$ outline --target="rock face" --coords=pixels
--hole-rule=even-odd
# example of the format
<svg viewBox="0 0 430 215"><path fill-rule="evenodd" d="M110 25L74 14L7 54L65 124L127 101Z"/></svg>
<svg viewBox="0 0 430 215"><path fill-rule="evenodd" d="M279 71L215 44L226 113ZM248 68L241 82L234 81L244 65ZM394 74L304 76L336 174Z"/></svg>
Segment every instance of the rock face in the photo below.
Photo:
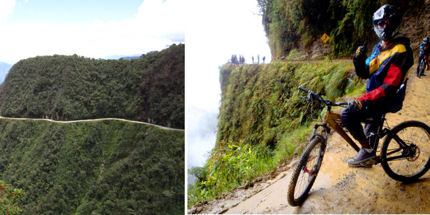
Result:
<svg viewBox="0 0 430 215"><path fill-rule="evenodd" d="M424 37L430 37L430 1L427 0L424 7L413 12L409 12L404 15L402 23L400 27L400 32L411 40L411 48L416 51L417 51ZM296 57L288 60L320 59L331 54L331 48L328 44L324 44L320 39L317 39L307 48L299 46L297 51L300 53ZM367 47L371 50L373 47ZM373 29L369 29L369 31L373 31ZM369 44L370 46L374 44ZM283 59L281 56L281 60Z"/></svg>
<svg viewBox="0 0 430 215"><path fill-rule="evenodd" d="M402 33L406 36L411 39L411 46L414 50L419 48L420 43L421 45L422 39L426 36L430 36L430 1L427 0L424 7L422 9L418 10L418 14L412 14L412 13L404 15L402 24L400 30L401 28L401 33Z"/></svg>

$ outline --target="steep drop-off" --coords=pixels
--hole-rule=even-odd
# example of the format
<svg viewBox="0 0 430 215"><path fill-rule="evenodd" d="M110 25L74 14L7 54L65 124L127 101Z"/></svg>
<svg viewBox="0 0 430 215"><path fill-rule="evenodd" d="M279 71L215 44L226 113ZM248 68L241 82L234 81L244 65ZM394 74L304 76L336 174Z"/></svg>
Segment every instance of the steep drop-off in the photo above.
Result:
<svg viewBox="0 0 430 215"><path fill-rule="evenodd" d="M184 45L174 45L160 52L152 52L137 59L127 60L111 60L93 59L76 56L63 56L57 55L31 58L19 61L11 69L0 89L0 115L15 117L48 118L59 120L67 120L115 117L143 121L170 127L184 128Z"/></svg>
<svg viewBox="0 0 430 215"><path fill-rule="evenodd" d="M221 77L222 99L219 118L217 145L231 141L236 142L242 141L254 145L260 144L273 146L292 130L302 125L311 118L310 104L305 103L300 97L305 95L296 88L302 85L325 95L330 99L336 99L362 85L361 79L355 78L353 67L348 60L335 62L323 61L308 63L304 62L278 63L267 65L248 65L236 66L232 64L228 64L221 68Z"/></svg>
<svg viewBox="0 0 430 215"><path fill-rule="evenodd" d="M364 89L364 85L361 79L355 77L352 65L349 60L338 60L334 61L296 62L278 62L266 65L243 65L227 64L221 67L221 74L220 78L222 94L216 146L212 151L208 161L201 171L196 171L198 180L195 185L190 187L189 198L189 204L192 205L198 201L210 199L252 180L258 176L275 168L285 161L291 158L296 152L300 150L310 134L310 122L312 118L320 115L320 111L307 102L303 101L300 96L307 96L298 90L298 86L302 85L314 91L325 95L330 99L334 100L348 94L361 93Z"/></svg>

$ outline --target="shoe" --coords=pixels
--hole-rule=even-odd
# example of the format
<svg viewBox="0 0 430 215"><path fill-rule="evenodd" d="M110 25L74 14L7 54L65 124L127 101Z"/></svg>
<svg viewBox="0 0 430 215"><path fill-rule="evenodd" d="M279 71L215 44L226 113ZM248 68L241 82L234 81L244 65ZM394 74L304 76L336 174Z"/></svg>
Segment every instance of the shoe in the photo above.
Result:
<svg viewBox="0 0 430 215"><path fill-rule="evenodd" d="M366 152L368 151L362 148L354 157L347 160L348 166L351 167L370 167L374 164L376 163L376 154L375 150L372 150L372 152Z"/></svg>

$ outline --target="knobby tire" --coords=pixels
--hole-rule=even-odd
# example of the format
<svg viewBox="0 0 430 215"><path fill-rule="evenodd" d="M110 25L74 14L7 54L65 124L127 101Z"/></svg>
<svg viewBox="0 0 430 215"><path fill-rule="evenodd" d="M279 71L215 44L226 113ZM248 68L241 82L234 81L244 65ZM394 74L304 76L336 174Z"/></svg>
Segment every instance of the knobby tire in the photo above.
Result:
<svg viewBox="0 0 430 215"><path fill-rule="evenodd" d="M288 201L290 205L294 206L298 206L302 204L306 199L311 188L317 176L319 170L321 166L323 157L325 152L326 144L324 139L322 136L316 135L310 142L306 147L300 158L299 162L294 170L289 186L288 193ZM307 169L308 167L307 165L309 161L309 157L313 151L313 150L317 150L316 157L316 161L315 165L312 165L311 169ZM298 187L298 181L300 185L304 181L306 185L304 190L300 194L299 196L295 197L295 192ZM309 174L309 179L305 182L301 177L302 181L298 179L302 172L303 175ZM304 170L306 166L306 171Z"/></svg>
<svg viewBox="0 0 430 215"><path fill-rule="evenodd" d="M384 141L381 150L381 165L386 173L395 180L407 183L412 182L417 180L429 170L430 166L430 127L423 123L418 121L406 121L394 127ZM402 158L393 159L393 157L398 156L402 157L409 152L400 146L399 139L401 139L408 146L415 145L418 146L409 151L414 151L414 153L410 153L411 156ZM414 166L418 167L418 170L411 173L404 173L401 171L407 171L412 170Z"/></svg>

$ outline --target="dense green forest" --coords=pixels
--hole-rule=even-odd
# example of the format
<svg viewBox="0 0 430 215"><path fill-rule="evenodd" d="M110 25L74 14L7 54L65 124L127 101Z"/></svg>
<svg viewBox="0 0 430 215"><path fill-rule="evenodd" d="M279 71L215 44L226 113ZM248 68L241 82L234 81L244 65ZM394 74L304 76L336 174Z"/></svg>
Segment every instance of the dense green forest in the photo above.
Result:
<svg viewBox="0 0 430 215"><path fill-rule="evenodd" d="M20 208L24 214L182 214L184 210L184 132L167 130L147 125L113 120L98 122L87 122L63 124L44 121L17 120L1 119L0 124L0 147L2 151L0 155L0 178L6 183L25 192Z"/></svg>
<svg viewBox="0 0 430 215"><path fill-rule="evenodd" d="M263 18L262 20L267 37L268 37L273 59L279 59L288 55L291 50L298 49L309 51L314 42L323 43L318 39L325 33L330 36L329 46L334 57L341 56L350 56L352 51L366 40L373 42L377 40L373 32L372 15L382 4L388 3L397 6L405 16L416 16L421 9L424 8L425 0L349 0L257 0ZM426 36L427 32L417 32L413 31L414 36L422 38Z"/></svg>
<svg viewBox="0 0 430 215"><path fill-rule="evenodd" d="M142 121L177 128L184 128L184 59L185 45L173 45L167 49L157 52L152 52L133 60L111 60L93 59L77 56L63 56L59 55L38 57L21 60L12 67L0 89L0 115L15 117L48 118L59 120L66 120L115 117Z"/></svg>
<svg viewBox="0 0 430 215"><path fill-rule="evenodd" d="M26 118L48 118L58 120L71 120L116 117L147 122L180 129L169 130L143 124L116 120L95 121L91 122L59 123L47 121L0 119L0 147L2 151L0 155L0 214L49 214L182 214L184 210L184 130L184 83L184 57L185 45L173 45L166 49L145 54L135 59L108 60L87 58L78 56L42 56L21 60L12 67L4 82L0 87L0 116Z"/></svg>

